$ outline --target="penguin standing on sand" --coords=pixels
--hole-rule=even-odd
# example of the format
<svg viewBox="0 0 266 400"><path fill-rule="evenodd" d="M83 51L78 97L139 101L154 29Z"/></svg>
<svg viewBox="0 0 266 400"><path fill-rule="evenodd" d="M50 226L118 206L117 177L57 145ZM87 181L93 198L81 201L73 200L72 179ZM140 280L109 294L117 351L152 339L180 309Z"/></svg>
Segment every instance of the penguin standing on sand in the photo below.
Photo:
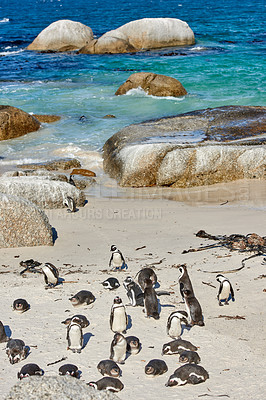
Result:
<svg viewBox="0 0 266 400"><path fill-rule="evenodd" d="M72 350L75 354L75 352L80 353L83 346L83 336L82 329L79 323L73 318L67 329L67 339L68 345L67 350Z"/></svg>
<svg viewBox="0 0 266 400"><path fill-rule="evenodd" d="M69 196L67 196L64 200L64 206L65 206L69 209L66 211L73 213L71 212L75 212L77 211L76 206L76 204L73 198Z"/></svg>
<svg viewBox="0 0 266 400"><path fill-rule="evenodd" d="M115 296L113 304L111 309L110 320L110 327L113 332L126 333L126 329L128 322L128 318L126 312L125 306L123 305L122 300L119 296Z"/></svg>
<svg viewBox="0 0 266 400"><path fill-rule="evenodd" d="M122 334L118 333L116 333L111 343L110 352L110 360L112 360L118 363L123 364L125 363L127 348L127 342L125 338Z"/></svg>
<svg viewBox="0 0 266 400"><path fill-rule="evenodd" d="M182 327L181 322L183 322L187 325L188 325L188 321L187 320L188 316L187 312L183 311L173 311L169 316L167 322L167 334L171 337L175 339L177 339L181 336L182 332Z"/></svg>
<svg viewBox="0 0 266 400"><path fill-rule="evenodd" d="M191 281L188 274L186 265L184 264L179 266L179 270L181 274L178 279L179 280L180 288L180 292L183 300L184 302L184 290L189 290L193 295L194 293Z"/></svg>
<svg viewBox="0 0 266 400"><path fill-rule="evenodd" d="M126 265L125 260L121 251L114 245L112 245L110 250L112 253L109 263L109 267L113 269L111 270L121 270Z"/></svg>
<svg viewBox="0 0 266 400"><path fill-rule="evenodd" d="M228 301L231 295L232 302L233 301L235 301L234 296L234 292L232 286L230 282L227 278L220 274L219 273L216 277L216 279L220 284L220 285L218 293L217 298L219 302L219 306L220 306L224 305L222 303L223 301L225 305L229 305Z"/></svg>
<svg viewBox="0 0 266 400"><path fill-rule="evenodd" d="M188 315L189 317L189 324L193 326L194 325L204 326L202 311L201 307L199 302L194 295L190 290L184 290L183 292Z"/></svg>
<svg viewBox="0 0 266 400"><path fill-rule="evenodd" d="M142 290L138 284L132 279L133 278L129 276L124 280L123 284L126 290L128 298L130 302L130 303L133 307L138 306L144 306L144 294Z"/></svg>
<svg viewBox="0 0 266 400"><path fill-rule="evenodd" d="M152 283L151 279L145 279L144 284L144 312L146 313L146 317L152 317L157 320L159 319L159 313L157 296L155 291L153 287L153 283Z"/></svg>
<svg viewBox="0 0 266 400"><path fill-rule="evenodd" d="M47 286L48 287L53 287L57 285L59 281L59 273L56 267L52 264L47 262L42 268L42 271L44 275L44 279Z"/></svg>

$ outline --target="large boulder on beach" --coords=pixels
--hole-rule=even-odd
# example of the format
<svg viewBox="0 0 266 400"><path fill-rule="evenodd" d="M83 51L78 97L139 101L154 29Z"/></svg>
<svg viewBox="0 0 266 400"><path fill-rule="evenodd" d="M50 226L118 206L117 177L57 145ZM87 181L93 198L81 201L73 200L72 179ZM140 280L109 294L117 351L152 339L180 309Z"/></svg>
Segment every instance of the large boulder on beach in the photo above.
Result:
<svg viewBox="0 0 266 400"><path fill-rule="evenodd" d="M174 117L170 117L128 126L118 132L108 139L103 148L104 170L122 186L161 186L188 187L232 181L237 179L250 178L266 179L266 107L232 106L226 106L218 108L194 111Z"/></svg>
<svg viewBox="0 0 266 400"><path fill-rule="evenodd" d="M9 393L4 400L38 400L42 399L53 400L96 400L118 400L119 398L114 394L109 391L98 391L86 384L86 383L72 377L64 376L30 376L20 381L20 382L13 386Z"/></svg>
<svg viewBox="0 0 266 400"><path fill-rule="evenodd" d="M34 40L27 48L27 50L44 51L53 51L57 52L70 51L79 49L84 46L89 44L93 39L93 33L91 28L79 22L68 20L59 20L54 22L44 29Z"/></svg>
<svg viewBox="0 0 266 400"><path fill-rule="evenodd" d="M64 201L67 196L72 197L79 208L85 205L85 197L84 193L72 185L66 182L51 180L44 177L46 176L18 176L16 177L0 177L0 192L10 195L15 195L27 199L41 208L47 209L64 208Z"/></svg>
<svg viewBox="0 0 266 400"><path fill-rule="evenodd" d="M125 53L151 49L184 45L191 45L195 43L194 33L186 22L173 18L145 18L138 20L132 21L114 30L109 31L97 39L80 49L80 53L94 54L113 53Z"/></svg>
<svg viewBox="0 0 266 400"><path fill-rule="evenodd" d="M170 96L177 97L186 95L187 93L186 89L183 86L177 79L163 75L153 73L143 72L139 72L131 75L118 89L114 95L121 95L126 94L129 90L137 88L142 88L147 94L155 96Z"/></svg>
<svg viewBox="0 0 266 400"><path fill-rule="evenodd" d="M36 205L20 197L6 195L0 192L0 248L15 247L20 247L43 246L53 245L53 235L52 228L47 217L43 211L39 209Z"/></svg>
<svg viewBox="0 0 266 400"><path fill-rule="evenodd" d="M6 105L0 105L0 140L6 140L22 136L30 132L36 131L40 128L41 124L39 120L38 120L33 116L27 113L22 110L12 106Z"/></svg>

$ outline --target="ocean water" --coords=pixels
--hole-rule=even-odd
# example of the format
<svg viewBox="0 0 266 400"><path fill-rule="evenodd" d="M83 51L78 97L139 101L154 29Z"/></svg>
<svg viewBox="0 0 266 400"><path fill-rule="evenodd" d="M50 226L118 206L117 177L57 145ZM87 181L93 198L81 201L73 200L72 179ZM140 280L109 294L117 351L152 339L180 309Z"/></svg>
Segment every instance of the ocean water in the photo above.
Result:
<svg viewBox="0 0 266 400"><path fill-rule="evenodd" d="M40 130L19 138L0 142L0 171L22 162L44 161L60 157L78 157L84 166L102 174L101 149L106 140L124 126L150 119L173 115L198 109L228 105L265 105L265 60L266 50L265 15L266 5L264 0L204 0L150 0L124 1L60 0L0 0L0 104L8 104L35 114L55 114L61 116L61 121L51 124L44 124ZM115 55L80 55L73 53L45 54L24 50L45 27L57 20L68 19L80 22L91 27L95 36L99 36L130 21L146 17L167 17L178 18L187 22L195 34L196 45L131 54ZM180 98L159 98L147 95L139 89L123 96L114 96L115 91L132 72L148 71L171 76L178 79L188 91L188 95ZM102 117L111 113L117 118L107 119ZM79 116L86 116L81 121Z"/></svg>

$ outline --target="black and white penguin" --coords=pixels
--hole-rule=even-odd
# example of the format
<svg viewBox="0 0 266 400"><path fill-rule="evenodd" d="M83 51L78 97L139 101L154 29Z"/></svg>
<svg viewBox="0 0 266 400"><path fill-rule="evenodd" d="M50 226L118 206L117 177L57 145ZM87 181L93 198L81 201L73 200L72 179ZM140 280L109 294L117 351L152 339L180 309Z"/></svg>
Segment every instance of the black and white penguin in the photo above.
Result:
<svg viewBox="0 0 266 400"><path fill-rule="evenodd" d="M72 317L68 318L64 321L61 322L62 324L69 325L74 318L75 318L75 323L78 323L80 325L82 329L86 328L90 324L86 316L82 315L75 315Z"/></svg>
<svg viewBox="0 0 266 400"><path fill-rule="evenodd" d="M58 270L53 264L49 263L45 263L43 267L42 266L42 271L44 275L44 279L47 286L48 287L53 287L57 285L59 281L59 274Z"/></svg>
<svg viewBox="0 0 266 400"><path fill-rule="evenodd" d="M6 349L6 353L8 356L9 360L11 364L14 364L26 358L27 354L27 349L26 349L24 341L19 339L10 339L7 343Z"/></svg>
<svg viewBox="0 0 266 400"><path fill-rule="evenodd" d="M113 290L116 289L121 286L120 285L118 279L113 277L109 277L111 278L107 278L104 282L103 280L102 284L105 289Z"/></svg>
<svg viewBox="0 0 266 400"><path fill-rule="evenodd" d="M82 290L70 298L69 299L71 302L73 306L79 306L85 303L86 304L88 305L94 302L95 301L95 297L90 291L84 290Z"/></svg>
<svg viewBox="0 0 266 400"><path fill-rule="evenodd" d="M8 341L9 339L9 338L6 334L4 326L2 322L0 320L0 343L3 343Z"/></svg>
<svg viewBox="0 0 266 400"><path fill-rule="evenodd" d="M83 334L81 326L80 326L78 322L77 324L74 317L69 325L68 324L67 331L67 337L66 337L68 344L67 350L70 350L75 353L81 353L81 350L83 346Z"/></svg>
<svg viewBox="0 0 266 400"><path fill-rule="evenodd" d="M189 317L189 324L193 326L194 325L204 326L205 325L203 319L202 310L199 302L194 295L190 290L183 290L184 297L188 315Z"/></svg>
<svg viewBox="0 0 266 400"><path fill-rule="evenodd" d="M110 352L110 356L109 358L114 361L121 364L124 364L126 358L127 346L127 342L125 338L122 334L118 333L116 333L111 343Z"/></svg>
<svg viewBox="0 0 266 400"><path fill-rule="evenodd" d="M133 278L129 276L124 280L123 284L126 290L126 293L130 302L130 303L133 307L138 306L144 306L144 294L142 290L138 284L132 279Z"/></svg>
<svg viewBox="0 0 266 400"><path fill-rule="evenodd" d="M197 352L193 351L192 351L185 350L180 352L179 361L181 363L198 364L199 364L201 360Z"/></svg>
<svg viewBox="0 0 266 400"><path fill-rule="evenodd" d="M121 370L115 361L107 359L108 360L103 360L98 363L97 368L100 373L105 376L106 375L112 377L118 377L122 375L122 371Z"/></svg>
<svg viewBox="0 0 266 400"><path fill-rule="evenodd" d="M184 385L187 383L193 384L197 384L206 381L209 377L209 375L207 371L201 366L193 364L185 364L174 371L174 372L170 377L168 381L165 386L179 386Z"/></svg>
<svg viewBox="0 0 266 400"><path fill-rule="evenodd" d="M59 371L59 375L68 375L77 378L79 378L79 371L77 366L73 364L65 364L61 366L60 365Z"/></svg>
<svg viewBox="0 0 266 400"><path fill-rule="evenodd" d="M184 293L183 295L184 290L190 290L190 291L193 295L194 293L191 281L188 274L186 265L184 264L179 266L179 270L181 274L178 278L180 287L180 293L183 300L184 302Z"/></svg>
<svg viewBox="0 0 266 400"><path fill-rule="evenodd" d="M71 212L75 212L77 211L76 204L73 198L69 196L67 196L64 200L63 204L69 209L66 211L73 213Z"/></svg>
<svg viewBox="0 0 266 400"><path fill-rule="evenodd" d="M184 322L187 326L188 322L187 320L188 316L187 312L183 311L173 311L169 316L167 322L167 334L171 337L175 339L179 338L181 336L182 332L182 327L181 322Z"/></svg>
<svg viewBox="0 0 266 400"><path fill-rule="evenodd" d="M150 279L152 282L153 287L157 282L157 276L153 269L148 267L140 270L137 274L138 278L138 282L143 291L144 291L146 278L147 279Z"/></svg>
<svg viewBox="0 0 266 400"><path fill-rule="evenodd" d="M220 274L219 273L216 277L216 279L220 284L218 293L217 298L220 306L224 305L222 303L223 301L225 305L229 305L228 301L231 296L232 301L235 301L234 296L234 292L232 286L230 282L227 278Z"/></svg>
<svg viewBox="0 0 266 400"><path fill-rule="evenodd" d="M144 284L144 312L146 313L146 317L151 317L157 320L159 319L159 312L157 296L155 291L153 287L153 283L152 283L151 279L145 279Z"/></svg>
<svg viewBox="0 0 266 400"><path fill-rule="evenodd" d="M181 339L177 339L163 345L162 351L162 355L166 355L179 354L181 350L197 351L197 347L192 344L191 342Z"/></svg>
<svg viewBox="0 0 266 400"><path fill-rule="evenodd" d="M135 355L139 353L141 349L141 344L139 338L135 336L128 336L127 338L126 336L127 346L127 352L132 355Z"/></svg>
<svg viewBox="0 0 266 400"><path fill-rule="evenodd" d="M19 312L19 313L23 313L30 309L30 306L25 299L16 299L13 303L13 310Z"/></svg>
<svg viewBox="0 0 266 400"><path fill-rule="evenodd" d="M98 390L107 390L113 392L117 392L121 391L124 387L123 383L118 379L117 378L109 377L105 377L95 382L89 382L88 385Z"/></svg>
<svg viewBox="0 0 266 400"><path fill-rule="evenodd" d="M113 332L124 333L126 333L126 330L128 322L128 316L127 316L125 307L122 302L122 299L118 296L117 295L114 299L110 315L110 327Z"/></svg>
<svg viewBox="0 0 266 400"><path fill-rule="evenodd" d="M161 375L167 372L168 370L168 368L165 362L165 361L158 359L153 359L149 361L149 362L145 367L145 374L151 377L153 377L157 375Z"/></svg>
<svg viewBox="0 0 266 400"><path fill-rule="evenodd" d="M17 376L20 380L26 377L33 376L41 376L45 373L44 372L38 365L33 363L28 363L30 364L25 364L18 373Z"/></svg>
<svg viewBox="0 0 266 400"><path fill-rule="evenodd" d="M124 268L126 264L122 252L114 245L112 245L110 250L112 253L111 257L109 261L109 267L113 269L111 270L120 270Z"/></svg>

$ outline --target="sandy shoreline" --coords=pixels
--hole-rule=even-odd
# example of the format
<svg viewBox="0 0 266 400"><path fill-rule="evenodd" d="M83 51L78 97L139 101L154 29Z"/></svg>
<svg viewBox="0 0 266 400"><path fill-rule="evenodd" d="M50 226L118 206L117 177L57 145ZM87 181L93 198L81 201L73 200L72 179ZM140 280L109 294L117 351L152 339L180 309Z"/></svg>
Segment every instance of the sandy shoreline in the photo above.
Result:
<svg viewBox="0 0 266 400"><path fill-rule="evenodd" d="M138 336L142 343L142 351L136 356L130 356L121 368L123 372L121 379L126 388L118 394L121 399L162 399L165 395L169 400L185 396L189 400L193 400L204 394L215 396L226 395L232 399L264 399L265 386L262 375L266 352L264 327L265 323L264 279L256 279L265 272L265 266L261 265L262 257L247 261L245 269L228 275L234 287L236 300L227 307L219 307L216 298L218 287L213 271L223 271L240 267L243 255L223 249L214 249L197 253L181 254L182 250L198 246L209 241L195 237L194 233L201 229L213 234L249 233L254 232L265 236L265 202L262 197L259 203L246 202L221 205L215 204L193 207L177 202L165 200L89 198L87 205L75 214L69 214L64 210L47 210L47 215L58 236L53 247L0 249L1 260L0 271L2 281L1 298L1 320L11 331L13 337L22 339L32 348L26 360L14 365L9 363L5 354L5 344L0 344L1 354L0 392L3 399L8 392L10 387L17 382L16 374L25 363L34 362L44 369L46 375L57 375L61 363L50 366L46 365L67 356L66 362L75 363L82 372L81 379L87 382L102 378L96 367L99 361L109 357L109 349L113 334L109 327L109 316L113 298L117 295L121 296L124 303L128 302L122 283L127 275L135 276L142 266L155 266L161 289L175 291L168 297L160 297L161 311L159 321L145 319L140 307L126 307L132 323L126 334ZM170 341L165 329L168 315L175 309L184 309L177 284L179 273L174 264L186 263L197 297L202 305L206 327L195 327L184 332L183 337L199 347L198 352L202 360L201 365L210 373L210 379L201 385L170 388L164 386L169 376L179 365L177 356L164 356L169 371L162 376L151 380L144 375L144 367L151 358L161 358L162 345ZM43 277L38 274L26 274L25 278L21 277L19 262L31 258L56 265L66 282L54 289L45 291ZM86 345L81 354L73 354L66 350L66 327L59 322L76 313L85 314L91 323L84 331ZM128 265L128 271L111 273L107 271L111 244L115 244L123 251ZM91 290L96 297L95 304L74 309L67 298L83 289ZM23 314L15 314L11 307L14 300L23 297L30 303L31 309ZM110 275L119 278L121 286L114 292L105 291L100 283ZM226 320L218 315L242 316L246 319Z"/></svg>

